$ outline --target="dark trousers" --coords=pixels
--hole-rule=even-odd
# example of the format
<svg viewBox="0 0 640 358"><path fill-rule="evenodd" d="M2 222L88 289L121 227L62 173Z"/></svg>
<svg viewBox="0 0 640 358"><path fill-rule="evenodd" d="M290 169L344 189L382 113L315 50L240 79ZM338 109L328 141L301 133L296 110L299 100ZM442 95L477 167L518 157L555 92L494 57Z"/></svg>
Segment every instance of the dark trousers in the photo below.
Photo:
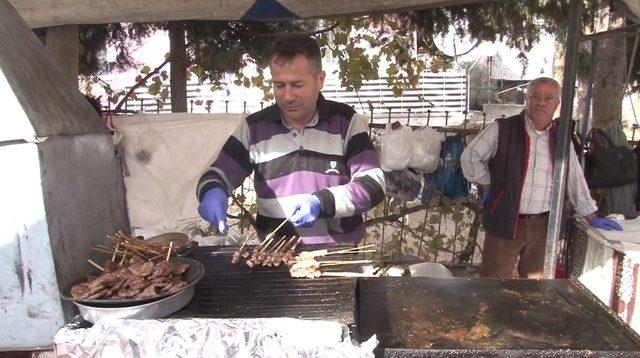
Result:
<svg viewBox="0 0 640 358"><path fill-rule="evenodd" d="M497 237L487 232L486 234L482 251L482 261L480 265L480 277L489 277L508 278L513 277L514 267L517 261L517 270L520 278L543 278L543 273L548 219L548 215L531 219L518 218L518 233L515 239Z"/></svg>

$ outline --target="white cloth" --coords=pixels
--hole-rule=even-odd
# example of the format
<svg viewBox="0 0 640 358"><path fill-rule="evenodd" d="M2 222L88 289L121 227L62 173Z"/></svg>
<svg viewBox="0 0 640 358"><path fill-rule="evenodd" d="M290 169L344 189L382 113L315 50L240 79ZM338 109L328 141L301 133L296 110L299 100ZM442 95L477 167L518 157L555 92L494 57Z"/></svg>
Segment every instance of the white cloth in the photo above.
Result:
<svg viewBox="0 0 640 358"><path fill-rule="evenodd" d="M606 239L610 241L618 242L622 242L634 244L638 245L637 249L640 249L640 217L630 220L624 220L616 221L623 229L623 231L611 230L609 231L601 229L595 229Z"/></svg>
<svg viewBox="0 0 640 358"><path fill-rule="evenodd" d="M615 220L622 227L623 231L612 230L608 231L590 226L585 219L581 219L581 221L594 237L609 246L623 253L628 257L636 261L640 262L640 217L630 220Z"/></svg>
<svg viewBox="0 0 640 358"><path fill-rule="evenodd" d="M126 199L131 228L137 234L148 236L173 231L186 232L191 225L196 225L202 221L197 212L196 184L201 174L218 154L219 150L242 118L243 114L201 114L174 113L170 114L146 114L114 117L113 125L121 135L125 161L129 176L125 176Z"/></svg>

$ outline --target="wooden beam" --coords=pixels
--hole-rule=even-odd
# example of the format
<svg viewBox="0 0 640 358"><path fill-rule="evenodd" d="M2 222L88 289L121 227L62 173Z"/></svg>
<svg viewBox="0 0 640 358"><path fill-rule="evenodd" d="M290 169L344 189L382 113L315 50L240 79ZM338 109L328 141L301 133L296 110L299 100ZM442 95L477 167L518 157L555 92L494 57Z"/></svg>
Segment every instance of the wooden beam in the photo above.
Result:
<svg viewBox="0 0 640 358"><path fill-rule="evenodd" d="M58 64L64 76L73 83L77 83L79 72L79 25L67 25L47 28L46 33L46 47L56 63Z"/></svg>

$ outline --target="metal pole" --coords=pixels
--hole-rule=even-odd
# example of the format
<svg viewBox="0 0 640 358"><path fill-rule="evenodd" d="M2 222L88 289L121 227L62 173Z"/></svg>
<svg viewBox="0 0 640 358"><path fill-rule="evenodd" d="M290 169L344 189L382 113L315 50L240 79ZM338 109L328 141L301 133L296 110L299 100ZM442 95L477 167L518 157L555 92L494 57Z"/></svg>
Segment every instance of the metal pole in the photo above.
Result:
<svg viewBox="0 0 640 358"><path fill-rule="evenodd" d="M587 91L585 97L585 103L584 116L582 125L581 138L578 156L582 166L584 167L584 149L589 129L590 117L590 110L592 98L593 86L594 78L595 76L596 58L598 44L597 40L592 41L592 46L590 66L591 66L589 74Z"/></svg>
<svg viewBox="0 0 640 358"><path fill-rule="evenodd" d="M568 170L568 157L570 129L570 121L572 114L573 101L575 92L575 84L579 42L581 34L580 23L583 9L582 0L571 0L571 7L569 12L565 64L562 87L562 94L560 120L558 125L557 144L554 155L555 159L552 195L546 243L543 277L549 279L554 278L557 252L556 245L561 233L561 225Z"/></svg>

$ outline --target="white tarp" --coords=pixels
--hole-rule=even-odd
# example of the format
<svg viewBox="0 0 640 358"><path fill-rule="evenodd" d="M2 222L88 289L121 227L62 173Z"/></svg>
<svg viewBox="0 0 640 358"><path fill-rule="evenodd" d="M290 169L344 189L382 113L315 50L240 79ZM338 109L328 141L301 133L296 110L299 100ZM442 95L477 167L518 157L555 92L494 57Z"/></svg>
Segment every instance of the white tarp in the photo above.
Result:
<svg viewBox="0 0 640 358"><path fill-rule="evenodd" d="M200 176L217 156L223 144L237 126L243 114L198 114L175 113L171 114L144 114L116 117L113 122L117 131L116 138L124 152L126 198L131 228L135 233L146 237L166 232L180 231L201 221L197 212L196 185Z"/></svg>

